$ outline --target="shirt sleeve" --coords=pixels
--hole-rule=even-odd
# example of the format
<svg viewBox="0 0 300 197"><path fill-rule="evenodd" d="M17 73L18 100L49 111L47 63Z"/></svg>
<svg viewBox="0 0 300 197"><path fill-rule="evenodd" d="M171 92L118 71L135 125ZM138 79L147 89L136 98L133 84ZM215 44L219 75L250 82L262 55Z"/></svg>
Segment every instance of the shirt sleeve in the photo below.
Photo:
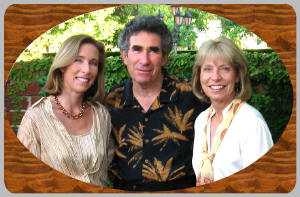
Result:
<svg viewBox="0 0 300 197"><path fill-rule="evenodd" d="M112 160L114 156L114 141L112 137L111 128L112 130L111 121L111 117L109 112L105 106L103 106L103 111L105 114L105 121L107 124L107 149L106 147L107 151L107 163L108 161L107 165L109 166L112 161Z"/></svg>
<svg viewBox="0 0 300 197"><path fill-rule="evenodd" d="M111 124L109 121L109 125L108 128L110 132L109 131L108 140L108 145L107 150L108 152L107 151L108 159L108 165L110 165L113 159L114 155L114 142L111 132ZM109 120L110 122L110 117Z"/></svg>
<svg viewBox="0 0 300 197"><path fill-rule="evenodd" d="M198 177L202 158L201 157L203 132L203 121L201 117L201 115L199 115L196 120L195 123L194 127L195 131L195 134L193 148L193 152L192 165L197 179Z"/></svg>
<svg viewBox="0 0 300 197"><path fill-rule="evenodd" d="M251 121L247 127L245 127L246 131L246 132L241 145L241 154L243 162L243 168L247 167L261 157L273 146L273 142L271 134L266 122L261 118L259 116L255 121Z"/></svg>
<svg viewBox="0 0 300 197"><path fill-rule="evenodd" d="M22 120L18 130L17 136L21 143L32 153L38 158L41 159L41 146L39 136L39 132L37 127L34 121L30 115L30 112L26 112Z"/></svg>

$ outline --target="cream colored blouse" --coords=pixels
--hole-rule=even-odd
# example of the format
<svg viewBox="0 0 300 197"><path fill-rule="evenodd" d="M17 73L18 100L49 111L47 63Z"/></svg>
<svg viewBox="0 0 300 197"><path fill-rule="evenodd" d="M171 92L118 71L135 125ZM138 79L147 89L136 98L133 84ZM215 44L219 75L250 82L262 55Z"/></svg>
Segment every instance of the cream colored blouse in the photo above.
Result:
<svg viewBox="0 0 300 197"><path fill-rule="evenodd" d="M93 124L91 130L85 135L74 136L69 134L62 123L55 115L52 109L52 104L49 97L46 97L41 99L29 108L24 115L19 128L17 136L20 141L38 158L53 168L76 179L101 186L106 187L108 183L108 174L107 176L108 167L113 155L113 148L112 141L110 137L111 125L110 116L106 108L100 103L88 103L92 106L93 116Z"/></svg>

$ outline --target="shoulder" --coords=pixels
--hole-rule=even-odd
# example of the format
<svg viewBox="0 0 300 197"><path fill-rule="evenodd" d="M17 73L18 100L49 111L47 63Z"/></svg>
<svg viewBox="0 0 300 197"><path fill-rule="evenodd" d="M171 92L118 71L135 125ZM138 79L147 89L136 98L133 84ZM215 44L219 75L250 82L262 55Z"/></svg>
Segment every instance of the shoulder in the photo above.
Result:
<svg viewBox="0 0 300 197"><path fill-rule="evenodd" d="M192 120L194 121L197 115L201 112L205 110L210 105L208 104L203 102L198 99L193 93L192 85L190 80L185 78L183 78L168 74L164 74L164 83L163 88L164 90L170 98L171 101L175 103L175 105L179 108L185 113L192 110L193 111Z"/></svg>
<svg viewBox="0 0 300 197"><path fill-rule="evenodd" d="M204 123L206 120L206 118L208 114L209 110L209 108L207 108L207 109L201 112L197 117L195 121L195 126L200 125L206 124Z"/></svg>
<svg viewBox="0 0 300 197"><path fill-rule="evenodd" d="M249 117L253 117L250 119L254 120L256 120L260 119L264 120L262 114L255 108L247 103L246 103L239 109L241 110L237 113L239 113L241 117L245 117L245 116Z"/></svg>
<svg viewBox="0 0 300 197"><path fill-rule="evenodd" d="M234 123L237 127L238 128L243 128L244 132L242 133L248 132L249 134L256 135L260 133L268 133L270 132L268 126L261 113L256 109L252 106L246 103L240 108L240 109L233 121L236 123Z"/></svg>
<svg viewBox="0 0 300 197"><path fill-rule="evenodd" d="M168 77L168 79L173 81L177 83L189 83L190 81L190 80L186 78L180 77L167 73L164 74L167 79Z"/></svg>
<svg viewBox="0 0 300 197"><path fill-rule="evenodd" d="M94 109L94 112L97 118L101 123L102 126L102 124L106 125L110 125L111 122L111 118L110 114L108 110L104 105L99 102L89 102Z"/></svg>
<svg viewBox="0 0 300 197"><path fill-rule="evenodd" d="M110 95L118 93L123 92L125 88L125 85L126 81L123 82L116 85L111 88L110 89L107 95Z"/></svg>
<svg viewBox="0 0 300 197"><path fill-rule="evenodd" d="M206 124L206 120L208 113L208 109L200 113L197 117L195 121L194 128L195 133L194 134L194 147L198 147L195 149L199 150L201 146L202 142L202 137L204 133L204 128Z"/></svg>
<svg viewBox="0 0 300 197"><path fill-rule="evenodd" d="M109 116L109 112L107 108L101 103L97 101L92 101L94 102L89 101L89 103L96 111L101 113L107 116Z"/></svg>
<svg viewBox="0 0 300 197"><path fill-rule="evenodd" d="M41 98L33 104L32 104L31 108L36 108L40 107L45 104L45 103L49 101L50 98L48 97L43 97Z"/></svg>
<svg viewBox="0 0 300 197"><path fill-rule="evenodd" d="M188 108L193 108L195 111L195 113L199 113L203 111L208 108L210 104L200 101L193 93L192 84L190 80L185 78L178 77L173 75L167 75L167 79L169 80L169 84L173 84L176 90L174 91L178 97L178 98L177 102L181 103Z"/></svg>
<svg viewBox="0 0 300 197"><path fill-rule="evenodd" d="M167 74L166 76L166 80L170 81L168 82L174 85L178 89L182 92L192 92L192 85L190 80L186 78L178 77L174 75Z"/></svg>
<svg viewBox="0 0 300 197"><path fill-rule="evenodd" d="M172 96L177 95L174 97L179 96L180 96L180 100L185 99L185 100L191 98L192 94L192 88L191 84L188 79L181 78L174 75L171 75L165 72L164 74L164 78L163 85L162 89L167 92L172 92Z"/></svg>
<svg viewBox="0 0 300 197"><path fill-rule="evenodd" d="M125 89L125 82L123 82L111 88L107 94L106 95L104 100L105 100L104 102L105 106L109 105L113 105L113 103L117 100L118 100L123 97Z"/></svg>
<svg viewBox="0 0 300 197"><path fill-rule="evenodd" d="M26 111L25 115L34 114L35 114L41 110L45 110L46 109L46 105L49 105L50 99L49 101L49 97L43 97L29 107Z"/></svg>
<svg viewBox="0 0 300 197"><path fill-rule="evenodd" d="M39 124L40 124L44 113L48 113L48 108L49 108L51 104L49 98L47 97L43 97L27 109L23 117L19 127L18 134L20 131L20 136L22 132L23 133L34 133L34 129L36 129Z"/></svg>
<svg viewBox="0 0 300 197"><path fill-rule="evenodd" d="M264 150L268 150L273 144L272 135L266 121L264 119L262 115L257 109L250 105L246 103L240 108L240 109L236 116L237 117L233 119L234 125L234 132L239 138L241 140L240 143L243 146L249 145L254 152L255 147L261 149L263 147Z"/></svg>
<svg viewBox="0 0 300 197"><path fill-rule="evenodd" d="M123 99L123 98L126 94L130 94L131 91L129 90L130 88L131 81L132 80L128 79L127 80L111 88L109 92L106 95L104 101L104 105L110 110L115 108L119 108Z"/></svg>
<svg viewBox="0 0 300 197"><path fill-rule="evenodd" d="M99 124L96 125L97 131L101 131L100 130L104 132L106 131L108 135L110 132L111 122L111 118L110 114L108 110L102 103L93 101L95 102L89 102L89 103L94 110L94 112L93 112L97 120L98 122L99 120Z"/></svg>

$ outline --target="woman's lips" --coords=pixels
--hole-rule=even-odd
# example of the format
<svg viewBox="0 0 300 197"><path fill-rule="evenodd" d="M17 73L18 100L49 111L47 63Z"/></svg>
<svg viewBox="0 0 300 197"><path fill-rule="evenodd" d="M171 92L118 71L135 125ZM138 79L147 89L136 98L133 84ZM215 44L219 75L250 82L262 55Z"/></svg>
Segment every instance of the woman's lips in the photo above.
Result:
<svg viewBox="0 0 300 197"><path fill-rule="evenodd" d="M89 78L79 77L75 77L75 79L81 82L85 83L89 82L90 79Z"/></svg>
<svg viewBox="0 0 300 197"><path fill-rule="evenodd" d="M212 85L208 87L212 88L211 89L217 90L221 89L225 87L224 85Z"/></svg>

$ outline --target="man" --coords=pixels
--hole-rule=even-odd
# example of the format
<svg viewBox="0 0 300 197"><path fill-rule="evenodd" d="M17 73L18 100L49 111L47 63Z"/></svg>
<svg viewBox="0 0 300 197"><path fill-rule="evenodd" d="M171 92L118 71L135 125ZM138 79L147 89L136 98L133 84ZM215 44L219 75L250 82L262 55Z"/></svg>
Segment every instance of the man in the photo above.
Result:
<svg viewBox="0 0 300 197"><path fill-rule="evenodd" d="M112 172L116 177L113 183L115 188L126 190L147 191L169 190L195 186L196 182L191 163L194 132L194 121L197 115L208 106L201 103L193 96L191 85L185 80L181 80L174 76L169 75L163 68L168 59L168 55L172 48L172 38L171 33L167 27L158 17L152 16L145 16L140 18L136 18L127 24L119 39L119 46L123 60L127 67L130 78L124 82L111 89L106 98L106 105L110 110L113 128L113 136L115 140L115 157L112 164Z"/></svg>

